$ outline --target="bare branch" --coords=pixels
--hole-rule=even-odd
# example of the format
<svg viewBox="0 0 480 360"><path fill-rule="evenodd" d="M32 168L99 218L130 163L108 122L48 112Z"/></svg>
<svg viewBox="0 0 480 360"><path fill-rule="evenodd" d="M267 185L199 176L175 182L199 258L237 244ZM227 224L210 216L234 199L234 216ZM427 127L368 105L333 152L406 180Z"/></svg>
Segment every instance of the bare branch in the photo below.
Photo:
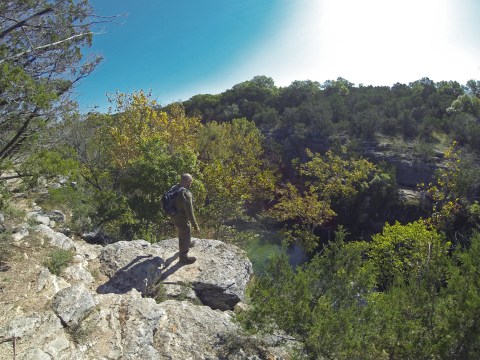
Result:
<svg viewBox="0 0 480 360"><path fill-rule="evenodd" d="M36 17L38 17L46 14L53 11L53 8L47 8L35 14L34 14L27 18L18 22L7 29L0 33L0 38L4 37L5 35L14 30L18 28L27 24L27 22Z"/></svg>
<svg viewBox="0 0 480 360"><path fill-rule="evenodd" d="M6 61L9 60L21 57L34 51L40 50L58 45L72 40L76 38L83 37L88 35L92 35L95 33L91 32L86 33L78 34L77 34L65 39L52 43L36 47L33 48L20 53L1 60L0 59L0 64L1 64Z"/></svg>
<svg viewBox="0 0 480 360"><path fill-rule="evenodd" d="M0 150L0 159L6 159L12 152L16 147L16 143L20 140L21 140L22 135L27 131L29 125L33 118L37 117L38 115L37 113L38 109L35 109L31 115L27 117L22 126L17 132L15 136Z"/></svg>

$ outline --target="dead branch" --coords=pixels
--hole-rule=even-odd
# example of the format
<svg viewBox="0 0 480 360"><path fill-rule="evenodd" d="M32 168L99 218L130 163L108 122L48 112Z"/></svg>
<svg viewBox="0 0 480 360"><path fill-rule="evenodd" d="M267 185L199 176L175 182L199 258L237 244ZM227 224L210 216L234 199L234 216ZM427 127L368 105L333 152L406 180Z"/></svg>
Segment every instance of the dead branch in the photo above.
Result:
<svg viewBox="0 0 480 360"><path fill-rule="evenodd" d="M84 37L88 35L93 35L96 33L90 32L86 32L88 33L77 34L72 36L65 39L60 40L56 42L40 46L34 47L25 51L11 56L0 60L0 64L8 60L10 60L18 58L35 51L44 49L56 46L65 42L67 42L80 37Z"/></svg>

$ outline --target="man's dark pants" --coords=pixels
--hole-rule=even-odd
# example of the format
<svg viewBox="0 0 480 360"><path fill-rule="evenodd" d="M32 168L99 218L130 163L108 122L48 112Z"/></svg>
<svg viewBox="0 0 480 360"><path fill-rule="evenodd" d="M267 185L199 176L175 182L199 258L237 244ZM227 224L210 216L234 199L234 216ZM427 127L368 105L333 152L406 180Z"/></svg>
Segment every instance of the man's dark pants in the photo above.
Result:
<svg viewBox="0 0 480 360"><path fill-rule="evenodd" d="M191 226L189 222L183 221L175 221L178 230L179 246L179 258L181 259L187 257L188 252L190 248L191 242Z"/></svg>

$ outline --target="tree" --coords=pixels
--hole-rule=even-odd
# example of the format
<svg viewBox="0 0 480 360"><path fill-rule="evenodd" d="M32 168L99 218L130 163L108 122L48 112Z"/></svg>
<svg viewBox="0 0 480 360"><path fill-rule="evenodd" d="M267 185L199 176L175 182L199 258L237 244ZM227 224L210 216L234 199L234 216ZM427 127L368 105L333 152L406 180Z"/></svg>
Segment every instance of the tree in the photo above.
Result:
<svg viewBox="0 0 480 360"><path fill-rule="evenodd" d="M325 90L325 94L327 95L331 95L335 94L343 96L345 96L349 94L351 89L353 88L354 84L343 78L339 77L338 76L337 80L328 80L323 83L321 87Z"/></svg>
<svg viewBox="0 0 480 360"><path fill-rule="evenodd" d="M275 170L269 168L263 157L263 136L253 122L243 118L224 123L210 122L199 132L198 145L199 157L203 164L201 172L207 195L207 204L204 210L206 219L215 230L215 237L222 237L221 231L226 223L245 215L245 203L269 199L272 195L276 178Z"/></svg>
<svg viewBox="0 0 480 360"><path fill-rule="evenodd" d="M140 155L143 145L153 140L159 140L168 145L169 151L173 152L181 148L195 148L196 134L201 125L198 117L187 117L181 104L172 104L169 108L169 113L158 110L158 103L148 94L140 91L129 95L118 93L110 101L116 103L116 114L113 118L112 124L108 126L107 135L111 139L110 156L114 163L120 168L125 168Z"/></svg>
<svg viewBox="0 0 480 360"><path fill-rule="evenodd" d="M414 281L421 277L426 268L436 261L447 253L449 245L437 231L427 227L424 221L418 221L406 225L402 225L397 222L393 225L386 224L382 233L373 235L368 255L376 266L378 275L377 286L384 288L392 283L397 276L408 281Z"/></svg>
<svg viewBox="0 0 480 360"><path fill-rule="evenodd" d="M480 239L478 234L472 235L470 248L459 248L450 256L442 236L420 221L406 226L398 224L388 227L373 244L362 242L344 242L345 234L343 230L336 233L335 242L330 243L308 263L294 270L289 266L287 257L283 255L273 257L267 267L267 271L256 279L248 289L252 305L248 311L240 316L242 323L251 330L270 333L282 331L298 342L299 359L475 359L480 355L480 330L478 315L480 308L479 273ZM392 273L391 263L397 271L387 288L378 287L378 280ZM379 277L379 271L387 271Z"/></svg>
<svg viewBox="0 0 480 360"><path fill-rule="evenodd" d="M294 222L293 227L285 232L289 241L299 243L305 250L310 251L316 248L320 239L317 237L316 230L323 225L334 218L337 214L332 207L335 200L352 198L357 195L360 190L369 186L368 180L377 171L375 166L366 159L356 159L348 155L346 148L342 147L339 153L328 150L324 156L306 149L307 155L310 160L298 166L299 172L306 180L304 184L295 185L290 183L283 189L279 191L280 199L278 203L274 205L270 212L273 217L279 221Z"/></svg>
<svg viewBox="0 0 480 360"><path fill-rule="evenodd" d="M77 82L91 72L100 61L99 57L82 61L82 48L90 46L93 34L92 28L99 18L95 16L87 0L76 1L70 0L7 0L0 3L0 165L14 159L21 149L33 143L33 138L46 124L62 119L62 114L73 109L68 96Z"/></svg>

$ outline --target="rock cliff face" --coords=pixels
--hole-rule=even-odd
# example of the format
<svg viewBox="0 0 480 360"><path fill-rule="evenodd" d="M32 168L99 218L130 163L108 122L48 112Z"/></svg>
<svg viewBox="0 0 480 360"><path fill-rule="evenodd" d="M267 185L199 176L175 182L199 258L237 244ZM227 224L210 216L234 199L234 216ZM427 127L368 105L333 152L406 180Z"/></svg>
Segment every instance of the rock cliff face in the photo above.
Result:
<svg viewBox="0 0 480 360"><path fill-rule="evenodd" d="M20 252L0 274L2 281L0 289L0 359L16 358L20 360L41 359L256 359L264 358L279 359L288 357L275 341L266 342L256 339L259 345L255 351L241 349L232 354L229 348L229 339L238 339L243 336L234 319L233 308L244 300L246 286L252 273L252 265L243 250L216 240L196 239L190 253L197 258L197 263L182 266L178 261L178 239L169 239L153 245L143 240L115 243L105 246L87 244L83 240L69 237L51 228L63 221L60 213L45 214L37 207L26 216L28 221L13 228L11 239ZM57 248L73 251L73 262L58 275L53 275L43 263L47 252Z"/></svg>

